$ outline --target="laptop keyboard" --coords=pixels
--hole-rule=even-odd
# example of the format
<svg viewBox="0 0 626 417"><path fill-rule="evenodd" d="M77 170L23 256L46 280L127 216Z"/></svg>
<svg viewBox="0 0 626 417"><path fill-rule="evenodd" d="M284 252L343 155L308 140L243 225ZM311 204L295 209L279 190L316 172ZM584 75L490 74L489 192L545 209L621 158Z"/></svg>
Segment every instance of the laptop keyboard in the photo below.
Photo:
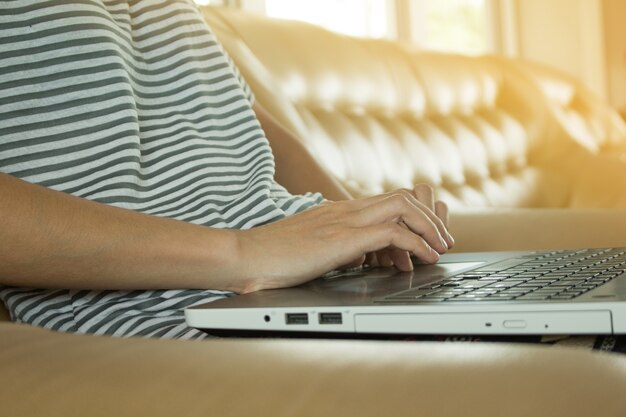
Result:
<svg viewBox="0 0 626 417"><path fill-rule="evenodd" d="M386 297L380 301L397 302L434 302L501 301L522 300L526 301L567 300L577 297L605 283L622 274L626 269L626 248L571 251L566 250L547 253L531 258L525 262L523 258L508 260L452 276L436 282L407 290Z"/></svg>

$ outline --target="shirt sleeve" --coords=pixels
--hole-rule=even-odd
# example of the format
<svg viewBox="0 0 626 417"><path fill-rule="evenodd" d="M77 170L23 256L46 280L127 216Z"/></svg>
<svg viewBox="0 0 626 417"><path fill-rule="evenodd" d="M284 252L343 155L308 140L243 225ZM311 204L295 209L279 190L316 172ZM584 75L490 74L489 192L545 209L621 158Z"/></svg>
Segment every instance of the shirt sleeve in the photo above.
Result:
<svg viewBox="0 0 626 417"><path fill-rule="evenodd" d="M289 216L320 204L326 200L323 197L320 193L308 193L301 195L292 195L283 187L277 183L275 181L270 190L270 197L285 214L287 216Z"/></svg>
<svg viewBox="0 0 626 417"><path fill-rule="evenodd" d="M192 2L193 5L200 16L200 17L205 23L206 27L215 39L222 53L226 58L227 61L235 76L242 88L246 97L248 100L251 106L254 104L255 100L254 94L245 80L235 63L226 51L215 34L204 19L202 11L200 6Z"/></svg>
<svg viewBox="0 0 626 417"><path fill-rule="evenodd" d="M254 94L249 86L235 63L225 50L224 50L222 46L222 50L235 76L242 88L246 97L248 100L251 106L254 106L255 98Z"/></svg>

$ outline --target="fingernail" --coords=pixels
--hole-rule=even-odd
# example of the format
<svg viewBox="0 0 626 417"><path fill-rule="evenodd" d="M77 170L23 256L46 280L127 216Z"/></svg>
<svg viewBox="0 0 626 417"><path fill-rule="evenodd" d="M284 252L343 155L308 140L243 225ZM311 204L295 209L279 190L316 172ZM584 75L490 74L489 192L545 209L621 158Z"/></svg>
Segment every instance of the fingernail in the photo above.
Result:
<svg viewBox="0 0 626 417"><path fill-rule="evenodd" d="M431 253L432 254L434 259L433 262L433 263L437 262L440 258L439 252L438 254L433 248L429 248Z"/></svg>
<svg viewBox="0 0 626 417"><path fill-rule="evenodd" d="M446 250L449 248L449 247L447 243L444 239L440 237L440 241L445 251Z"/></svg>

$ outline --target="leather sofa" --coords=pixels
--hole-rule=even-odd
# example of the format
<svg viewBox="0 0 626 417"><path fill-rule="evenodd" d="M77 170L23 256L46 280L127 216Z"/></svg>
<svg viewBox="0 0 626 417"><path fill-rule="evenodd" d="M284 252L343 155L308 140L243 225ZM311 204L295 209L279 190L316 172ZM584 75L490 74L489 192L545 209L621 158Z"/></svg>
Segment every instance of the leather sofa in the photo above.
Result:
<svg viewBox="0 0 626 417"><path fill-rule="evenodd" d="M591 246L626 246L625 176L626 128L613 110L562 74L533 64L494 57L468 57L422 52L390 41L349 39L303 23L276 21L231 10L205 8L204 15L254 90L257 99L273 116L302 139L312 154L355 195L368 195L424 181L430 182L453 209L453 230L460 251ZM329 415L352 416L530 416L626 416L626 359L621 356L569 347L490 343L462 343L284 340L221 340L198 342L127 339L61 334L10 323L6 311L0 308L0 415L183 416L310 416Z"/></svg>
<svg viewBox="0 0 626 417"><path fill-rule="evenodd" d="M355 196L366 196L424 182L431 183L450 207L581 208L626 207L626 197L619 187L626 185L624 175L610 175L626 168L626 127L619 115L573 80L540 65L490 56L471 57L420 51L393 41L357 39L337 35L315 26L298 22L274 20L227 9L205 9L206 19L255 92L257 100L278 120L304 142L312 154Z"/></svg>
<svg viewBox="0 0 626 417"><path fill-rule="evenodd" d="M365 196L426 182L434 186L439 196L452 208L452 229L459 251L540 249L626 246L626 126L618 113L572 78L539 64L493 56L471 57L420 51L393 41L357 39L343 36L300 22L275 20L235 10L206 7L205 18L254 91L257 101L307 146L312 155L355 196Z"/></svg>

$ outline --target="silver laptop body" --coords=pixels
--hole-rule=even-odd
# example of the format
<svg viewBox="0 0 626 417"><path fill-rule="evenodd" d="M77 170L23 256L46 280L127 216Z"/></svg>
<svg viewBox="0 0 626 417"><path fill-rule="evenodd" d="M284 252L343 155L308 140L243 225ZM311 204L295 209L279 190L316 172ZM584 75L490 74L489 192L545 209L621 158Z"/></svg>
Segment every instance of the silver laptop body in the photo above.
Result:
<svg viewBox="0 0 626 417"><path fill-rule="evenodd" d="M188 308L185 312L187 324L211 333L250 332L257 334L267 332L300 332L377 335L475 335L626 334L626 248L613 249L588 249L576 251L532 252L500 252L445 254L437 265L416 265L414 272L400 272L393 268L365 268L331 274L297 287L255 292Z"/></svg>

